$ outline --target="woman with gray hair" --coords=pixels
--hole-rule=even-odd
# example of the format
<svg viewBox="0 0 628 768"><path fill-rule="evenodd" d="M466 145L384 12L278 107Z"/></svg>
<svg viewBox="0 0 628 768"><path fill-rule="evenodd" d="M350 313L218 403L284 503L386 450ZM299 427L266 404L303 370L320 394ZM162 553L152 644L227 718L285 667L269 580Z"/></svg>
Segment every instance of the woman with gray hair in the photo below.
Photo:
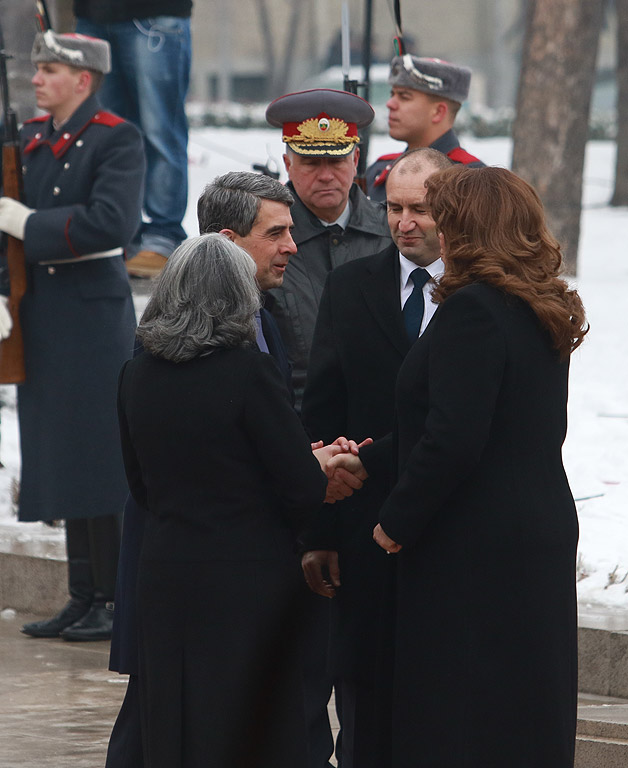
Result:
<svg viewBox="0 0 628 768"><path fill-rule="evenodd" d="M137 588L140 635L140 693L145 766L153 768L212 765L216 768L284 768L306 765L303 705L298 654L298 639L303 583L293 541L309 515L321 507L327 485L273 358L256 349L254 314L261 302L255 280L255 264L246 252L220 234L208 234L187 241L168 259L137 330L145 351L124 366L119 380L119 415L125 467L133 499L148 510Z"/></svg>

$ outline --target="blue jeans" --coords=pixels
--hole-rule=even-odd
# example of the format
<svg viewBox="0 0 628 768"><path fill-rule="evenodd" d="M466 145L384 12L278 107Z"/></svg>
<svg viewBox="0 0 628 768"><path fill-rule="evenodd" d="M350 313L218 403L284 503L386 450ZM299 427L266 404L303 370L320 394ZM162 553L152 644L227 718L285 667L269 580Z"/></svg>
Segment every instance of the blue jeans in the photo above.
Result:
<svg viewBox="0 0 628 768"><path fill-rule="evenodd" d="M191 54L190 19L171 16L159 16L109 24L96 24L84 19L78 19L76 32L108 40L111 46L113 70L106 77L99 95L102 105L135 124L143 134L147 165L144 204L145 217L131 250L153 250L167 257L187 235L181 225L187 206L188 184L187 153L188 129L184 107L189 81Z"/></svg>

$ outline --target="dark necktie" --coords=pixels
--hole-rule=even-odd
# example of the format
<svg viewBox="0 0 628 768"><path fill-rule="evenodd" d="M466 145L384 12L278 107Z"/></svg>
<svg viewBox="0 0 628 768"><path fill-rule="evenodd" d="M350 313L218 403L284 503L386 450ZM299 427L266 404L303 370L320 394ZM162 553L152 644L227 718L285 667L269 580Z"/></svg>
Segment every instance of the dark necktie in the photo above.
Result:
<svg viewBox="0 0 628 768"><path fill-rule="evenodd" d="M423 293L423 287L430 278L430 274L425 269L417 268L410 275L410 279L414 282L414 287L403 308L404 323L410 344L415 342L420 330L425 308Z"/></svg>

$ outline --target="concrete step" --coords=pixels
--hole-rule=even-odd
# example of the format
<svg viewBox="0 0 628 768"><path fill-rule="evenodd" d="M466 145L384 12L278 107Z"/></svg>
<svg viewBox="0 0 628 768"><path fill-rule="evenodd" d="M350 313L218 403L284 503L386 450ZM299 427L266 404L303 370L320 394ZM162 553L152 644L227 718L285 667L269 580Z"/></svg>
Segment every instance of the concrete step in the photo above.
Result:
<svg viewBox="0 0 628 768"><path fill-rule="evenodd" d="M626 768L628 764L628 700L617 698L581 694L579 698L575 768Z"/></svg>
<svg viewBox="0 0 628 768"><path fill-rule="evenodd" d="M579 692L628 699L628 610L613 610L588 606L580 606L578 621L579 625L578 641L579 645Z"/></svg>

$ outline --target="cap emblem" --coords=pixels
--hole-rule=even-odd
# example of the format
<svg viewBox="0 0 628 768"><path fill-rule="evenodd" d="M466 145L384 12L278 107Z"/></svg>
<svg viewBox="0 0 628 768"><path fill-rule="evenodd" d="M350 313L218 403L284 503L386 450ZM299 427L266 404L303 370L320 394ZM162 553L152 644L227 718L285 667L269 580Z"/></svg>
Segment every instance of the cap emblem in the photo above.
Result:
<svg viewBox="0 0 628 768"><path fill-rule="evenodd" d="M349 131L349 126L344 120L337 118L329 118L325 113L308 119L296 125L296 132L292 135L284 134L283 141L287 143L296 142L303 144L316 144L322 142L326 144L345 143L356 143L360 140L357 135L347 135Z"/></svg>

